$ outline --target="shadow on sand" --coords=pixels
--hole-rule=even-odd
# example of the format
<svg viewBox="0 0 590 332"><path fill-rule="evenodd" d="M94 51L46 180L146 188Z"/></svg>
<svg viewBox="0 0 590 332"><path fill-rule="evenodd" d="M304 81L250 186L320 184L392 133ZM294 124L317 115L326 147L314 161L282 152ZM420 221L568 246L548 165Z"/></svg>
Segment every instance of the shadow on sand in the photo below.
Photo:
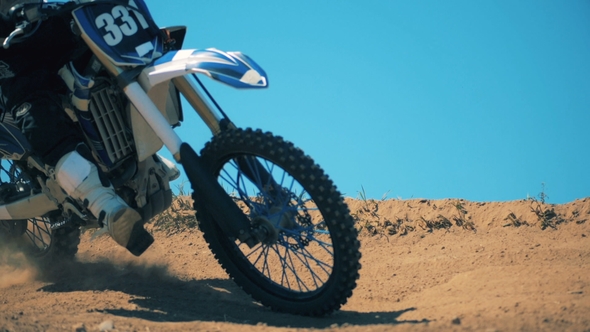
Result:
<svg viewBox="0 0 590 332"><path fill-rule="evenodd" d="M39 289L39 291L60 293L80 291L117 291L127 294L132 298L129 302L138 306L136 310L95 308L90 310L121 316L137 318L155 322L190 322L194 321L227 322L240 324L255 325L260 323L276 327L309 328L324 328L336 325L343 325L414 324L429 323L427 319L417 320L397 320L404 313L416 309L412 308L391 312L376 312L364 313L348 311L339 311L329 316L320 318L295 316L288 314L276 313L254 301L229 279L183 280L171 275L165 266L116 265L108 261L98 262L77 262L55 268L53 272L45 274L44 281L51 283Z"/></svg>

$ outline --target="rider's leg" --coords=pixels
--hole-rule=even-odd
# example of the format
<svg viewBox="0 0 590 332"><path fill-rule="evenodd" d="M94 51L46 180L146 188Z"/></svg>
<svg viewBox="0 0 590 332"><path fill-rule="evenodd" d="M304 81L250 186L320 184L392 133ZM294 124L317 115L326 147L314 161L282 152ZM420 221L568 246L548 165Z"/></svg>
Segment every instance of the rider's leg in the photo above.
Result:
<svg viewBox="0 0 590 332"><path fill-rule="evenodd" d="M11 113L17 125L21 130L34 150L47 165L54 166L58 182L67 194L84 202L93 215L104 223L113 239L118 243L130 250L133 254L138 255L150 245L153 238L145 232L141 224L141 216L124 202L115 192L108 179L101 179L97 167L91 162L92 158L87 147L80 145L83 139L77 126L62 109L56 96L49 93L37 92L30 97L28 101L14 107ZM133 232L135 240L130 239ZM136 236L139 232L143 236ZM133 229L136 224L138 229Z"/></svg>
<svg viewBox="0 0 590 332"><path fill-rule="evenodd" d="M81 200L98 220L104 224L112 238L119 244L124 247L128 246L134 226L139 223L140 226L142 218L138 212L126 204L115 192L108 179L100 176L97 167L91 162L82 156L84 152L79 146L78 149L68 153L59 160L55 168L55 172L57 181L67 194L73 198Z"/></svg>

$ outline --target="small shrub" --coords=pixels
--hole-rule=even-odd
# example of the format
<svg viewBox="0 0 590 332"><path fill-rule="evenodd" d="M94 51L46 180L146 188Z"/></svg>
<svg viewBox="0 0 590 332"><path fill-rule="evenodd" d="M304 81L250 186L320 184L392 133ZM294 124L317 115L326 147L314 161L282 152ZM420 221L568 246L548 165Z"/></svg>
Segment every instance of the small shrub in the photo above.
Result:
<svg viewBox="0 0 590 332"><path fill-rule="evenodd" d="M526 221L522 221L518 218L516 216L512 211L504 220L506 221L510 221L509 223L502 225L505 227L510 226L519 227L523 225L528 226L528 224Z"/></svg>
<svg viewBox="0 0 590 332"><path fill-rule="evenodd" d="M451 221L447 218L441 215L438 215L436 219L432 220L428 220L423 217L420 217L420 218L422 222L421 228L426 229L430 232L431 232L436 229L449 229L453 226L452 225Z"/></svg>
<svg viewBox="0 0 590 332"><path fill-rule="evenodd" d="M566 222L566 220L557 214L554 210L554 208L545 208L545 204L534 198L529 198L529 201L531 201L531 210L536 216L539 222L539 224L542 230L549 228L556 229L559 224Z"/></svg>
<svg viewBox="0 0 590 332"><path fill-rule="evenodd" d="M468 220L470 218L466 218L466 216L468 212L467 211L461 203L460 201L457 201L454 205L458 213L458 216L454 216L453 219L455 221L456 225L465 229L470 230L476 231L474 223Z"/></svg>

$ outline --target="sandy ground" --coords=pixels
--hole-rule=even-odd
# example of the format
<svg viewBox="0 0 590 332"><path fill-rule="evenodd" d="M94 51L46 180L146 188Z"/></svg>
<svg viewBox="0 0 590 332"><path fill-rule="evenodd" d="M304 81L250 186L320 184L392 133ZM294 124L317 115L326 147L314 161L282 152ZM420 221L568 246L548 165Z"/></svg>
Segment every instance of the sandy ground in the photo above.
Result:
<svg viewBox="0 0 590 332"><path fill-rule="evenodd" d="M77 262L62 267L53 275L42 275L21 255L3 250L0 254L0 331L97 331L101 329L119 331L298 331L306 330L358 331L590 331L590 197L562 205L550 205L530 200L507 202L470 202L456 199L438 200L347 200L361 232L362 267L360 279L352 297L342 310L323 318L311 318L275 313L255 303L230 280L214 259L196 228L169 232L153 229L157 242L141 258L136 258L104 237L91 242L87 233L83 235Z"/></svg>

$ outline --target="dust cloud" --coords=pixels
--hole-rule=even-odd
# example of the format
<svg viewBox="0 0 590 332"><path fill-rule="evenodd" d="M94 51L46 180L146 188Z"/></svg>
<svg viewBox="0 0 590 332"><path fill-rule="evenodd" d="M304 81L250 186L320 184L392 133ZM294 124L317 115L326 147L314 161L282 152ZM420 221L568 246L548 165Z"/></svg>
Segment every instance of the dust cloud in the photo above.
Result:
<svg viewBox="0 0 590 332"><path fill-rule="evenodd" d="M0 247L0 289L8 288L13 286L27 283L35 280L38 275L38 270L27 258L23 253L8 247Z"/></svg>

